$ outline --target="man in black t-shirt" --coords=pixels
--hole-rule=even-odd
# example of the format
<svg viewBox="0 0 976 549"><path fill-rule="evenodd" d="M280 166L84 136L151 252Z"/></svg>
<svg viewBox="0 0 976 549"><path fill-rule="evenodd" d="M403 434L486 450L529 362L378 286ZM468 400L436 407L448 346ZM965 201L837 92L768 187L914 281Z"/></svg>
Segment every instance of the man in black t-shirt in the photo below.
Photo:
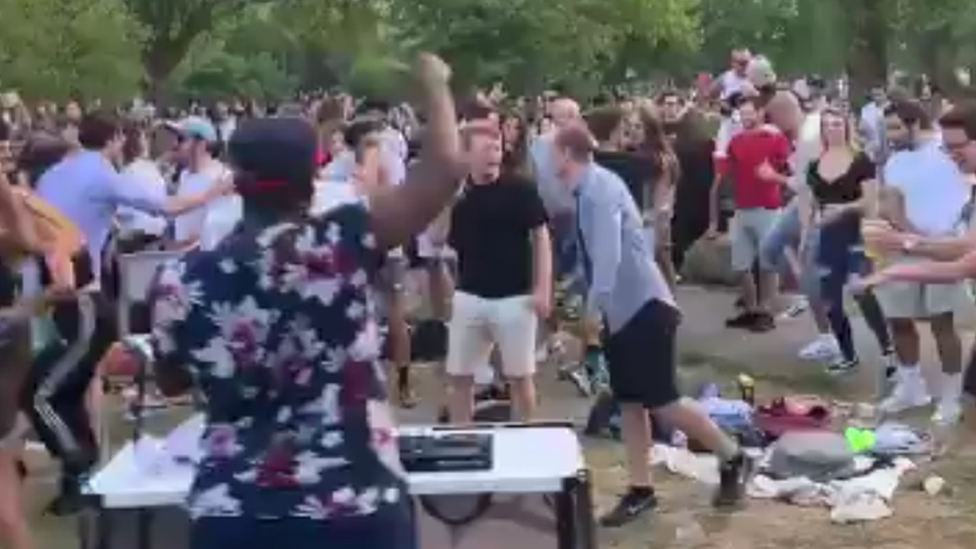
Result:
<svg viewBox="0 0 976 549"><path fill-rule="evenodd" d="M449 324L449 338L446 370L452 386L449 409L451 422L466 423L472 421L475 369L487 362L492 348L497 346L501 356L502 370L510 384L512 402L518 420L532 419L536 402L534 378L536 337L539 321L550 315L552 287L552 253L546 213L535 185L514 176L501 175L502 149L500 135L493 125L470 126L464 135L472 166L466 188L451 211L447 242L457 253L458 274Z"/></svg>

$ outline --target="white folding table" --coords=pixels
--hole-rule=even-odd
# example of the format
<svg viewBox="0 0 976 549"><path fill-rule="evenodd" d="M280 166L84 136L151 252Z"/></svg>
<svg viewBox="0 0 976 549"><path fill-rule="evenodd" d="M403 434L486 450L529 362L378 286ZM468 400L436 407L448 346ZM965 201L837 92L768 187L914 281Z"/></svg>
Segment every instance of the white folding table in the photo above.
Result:
<svg viewBox="0 0 976 549"><path fill-rule="evenodd" d="M483 494L530 494L547 495L554 503L556 549L596 549L590 480L584 462L581 445L572 425L559 423L512 424L460 427L438 426L401 428L403 434L430 433L490 433L493 437L493 462L490 471L412 473L408 475L409 490L414 497ZM198 416L189 420L163 440L146 437L137 443L129 442L88 481L86 489L90 504L79 525L82 549L113 549L113 516L119 512L136 512L136 544L139 549L152 549L152 522L157 511L182 507L192 482L195 466L185 450L199 440L202 421Z"/></svg>

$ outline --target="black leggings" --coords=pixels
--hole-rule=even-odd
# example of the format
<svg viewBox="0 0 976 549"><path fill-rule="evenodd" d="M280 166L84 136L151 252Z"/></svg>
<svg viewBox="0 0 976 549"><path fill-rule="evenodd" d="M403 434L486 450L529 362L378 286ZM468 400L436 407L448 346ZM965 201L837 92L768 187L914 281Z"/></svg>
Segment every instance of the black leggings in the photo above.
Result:
<svg viewBox="0 0 976 549"><path fill-rule="evenodd" d="M851 361L857 360L851 325L844 309L845 287L851 274L866 274L869 264L864 256L861 242L859 218L851 217L829 224L821 229L817 262L822 271L820 279L823 302L827 309L827 317L832 330L837 340L844 359ZM871 291L855 295L855 299L862 312L865 321L874 334L883 352L890 352L892 344L886 321L875 295Z"/></svg>
<svg viewBox="0 0 976 549"><path fill-rule="evenodd" d="M110 315L101 307L98 296L91 294L81 294L74 299L56 304L52 312L53 322L62 342L48 347L37 356L24 384L21 402L24 410L38 436L51 454L62 462L64 482L69 483L75 482L95 465L98 459L98 445L87 406L87 395L99 361L115 336Z"/></svg>

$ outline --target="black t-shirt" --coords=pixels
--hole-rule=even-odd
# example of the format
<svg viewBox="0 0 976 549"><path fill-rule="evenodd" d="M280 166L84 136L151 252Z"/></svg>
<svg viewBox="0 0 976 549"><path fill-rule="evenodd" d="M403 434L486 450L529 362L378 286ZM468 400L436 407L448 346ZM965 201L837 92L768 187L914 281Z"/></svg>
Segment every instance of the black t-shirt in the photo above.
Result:
<svg viewBox="0 0 976 549"><path fill-rule="evenodd" d="M448 242L458 255L458 290L485 298L502 298L530 294L533 286L533 253L531 239L532 231L547 223L547 216L541 199L535 186L529 180L513 175L504 175L494 183L477 185L469 184L453 208Z"/></svg>
<svg viewBox="0 0 976 549"><path fill-rule="evenodd" d="M616 151L596 151L593 156L596 163L613 172L622 179L628 188L635 202L641 210L649 206L645 199L645 188L652 184L657 178L653 172L652 163L642 156L636 153ZM648 187L648 191L654 190Z"/></svg>
<svg viewBox="0 0 976 549"><path fill-rule="evenodd" d="M876 169L874 164L865 153L857 153L847 170L829 182L822 177L820 170L820 160L811 163L808 169L808 184L819 205L852 203L862 198L862 182L876 178Z"/></svg>

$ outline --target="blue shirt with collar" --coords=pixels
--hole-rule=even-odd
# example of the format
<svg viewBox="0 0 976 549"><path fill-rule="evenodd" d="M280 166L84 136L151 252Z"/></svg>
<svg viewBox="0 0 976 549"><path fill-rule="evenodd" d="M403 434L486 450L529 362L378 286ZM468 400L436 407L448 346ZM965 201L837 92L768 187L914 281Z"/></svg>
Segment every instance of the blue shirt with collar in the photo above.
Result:
<svg viewBox="0 0 976 549"><path fill-rule="evenodd" d="M166 198L148 186L120 174L109 160L100 152L87 150L70 155L44 173L37 183L36 193L39 197L58 210L76 225L85 237L95 277L100 277L102 253L111 231L116 211L119 206L126 206L153 215L165 215Z"/></svg>
<svg viewBox="0 0 976 549"><path fill-rule="evenodd" d="M658 267L638 208L626 185L618 175L592 162L582 173L575 188L577 229L589 291L586 301L588 314L602 316L610 333L616 333L649 302L656 300L677 308L670 289Z"/></svg>

